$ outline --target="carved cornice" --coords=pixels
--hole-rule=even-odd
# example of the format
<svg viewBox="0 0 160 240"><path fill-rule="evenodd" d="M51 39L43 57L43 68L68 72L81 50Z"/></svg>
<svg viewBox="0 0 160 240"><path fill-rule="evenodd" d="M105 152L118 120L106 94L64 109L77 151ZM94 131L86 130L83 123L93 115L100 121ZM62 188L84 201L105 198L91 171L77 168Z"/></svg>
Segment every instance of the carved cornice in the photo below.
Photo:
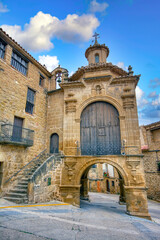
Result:
<svg viewBox="0 0 160 240"><path fill-rule="evenodd" d="M117 77L112 79L111 84L112 85L122 84L127 83L135 83L135 86L137 86L139 80L141 75L137 75L133 76L125 75L127 76L123 76Z"/></svg>
<svg viewBox="0 0 160 240"><path fill-rule="evenodd" d="M104 70L109 70L113 72L122 76L128 76L128 73L122 69L117 66L112 64L113 63L94 63L96 64L91 64L87 66L83 66L76 71L69 79L69 81L75 81L81 77L82 77L84 73L88 72L92 72Z"/></svg>
<svg viewBox="0 0 160 240"><path fill-rule="evenodd" d="M95 80L93 81L98 80L104 80L102 81L106 80L106 81L110 80L112 76L110 75L107 75L103 76L99 76L93 77L83 78L84 81L92 81Z"/></svg>
<svg viewBox="0 0 160 240"><path fill-rule="evenodd" d="M144 126L146 130L152 130L150 131L160 129L160 121L147 125Z"/></svg>
<svg viewBox="0 0 160 240"><path fill-rule="evenodd" d="M75 87L73 88L85 87L85 86L82 82L78 81L73 81L71 82L63 83L59 84L62 89L66 88Z"/></svg>

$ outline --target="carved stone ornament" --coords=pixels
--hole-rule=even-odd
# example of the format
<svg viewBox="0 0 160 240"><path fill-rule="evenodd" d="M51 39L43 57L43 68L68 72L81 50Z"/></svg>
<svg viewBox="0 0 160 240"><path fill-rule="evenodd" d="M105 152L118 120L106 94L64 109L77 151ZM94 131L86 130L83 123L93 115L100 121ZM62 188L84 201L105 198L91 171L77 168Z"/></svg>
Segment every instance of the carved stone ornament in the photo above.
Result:
<svg viewBox="0 0 160 240"><path fill-rule="evenodd" d="M136 172L139 167L140 163L140 160L128 160L126 161L128 169L131 169L131 174L133 178L133 181L136 181L137 180L136 176Z"/></svg>
<svg viewBox="0 0 160 240"><path fill-rule="evenodd" d="M68 178L70 182L72 178L72 177L74 174L75 167L74 169L74 167L76 163L76 161L66 161L65 164L65 169L69 170L68 171Z"/></svg>
<svg viewBox="0 0 160 240"><path fill-rule="evenodd" d="M75 99L73 99L69 98L71 99L67 99L65 100L66 106L66 113L71 112L75 112L76 110L76 104L77 100Z"/></svg>
<svg viewBox="0 0 160 240"><path fill-rule="evenodd" d="M123 90L123 92L121 96L121 97L123 100L123 107L124 109L129 108L134 108L134 102L135 94L132 90L131 88L126 86Z"/></svg>

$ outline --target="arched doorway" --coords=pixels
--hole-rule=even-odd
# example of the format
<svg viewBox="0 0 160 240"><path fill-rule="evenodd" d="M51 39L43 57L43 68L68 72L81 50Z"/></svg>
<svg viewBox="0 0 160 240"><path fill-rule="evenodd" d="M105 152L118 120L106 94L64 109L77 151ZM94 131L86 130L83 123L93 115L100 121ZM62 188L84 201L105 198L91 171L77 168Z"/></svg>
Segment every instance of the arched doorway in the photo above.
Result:
<svg viewBox="0 0 160 240"><path fill-rule="evenodd" d="M99 101L100 102L96 102L92 103L86 107L83 111L81 115L81 154L84 155L117 155L121 153L121 148L120 127L119 114L116 108L112 105L110 103Z"/></svg>
<svg viewBox="0 0 160 240"><path fill-rule="evenodd" d="M107 192L110 192L110 184L108 178L106 181L106 188Z"/></svg>
<svg viewBox="0 0 160 240"><path fill-rule="evenodd" d="M90 200L89 193L90 188L89 183L89 176L88 178L89 172L95 164L101 163L101 164L105 163L109 163L109 161L100 160L96 160L93 165L89 165L89 166L85 168L80 178L80 186L81 184L80 191L80 199L83 200ZM124 204L125 202L125 189L124 191L125 180L123 179L127 178L122 174L124 174L123 170L121 171L120 171L118 166L117 168L115 164L111 164L111 162L110 161L110 165L115 168L119 177L120 183L120 188L119 197L116 193L118 199L120 200L116 199L118 200L120 204ZM111 188L110 181L107 179L106 181L104 177L104 180L106 191L103 192L110 193ZM102 191L98 191L98 185L96 193L100 192ZM103 188L102 186L101 184L101 188Z"/></svg>
<svg viewBox="0 0 160 240"><path fill-rule="evenodd" d="M51 135L50 140L50 153L58 153L59 151L59 137L57 133L55 133Z"/></svg>

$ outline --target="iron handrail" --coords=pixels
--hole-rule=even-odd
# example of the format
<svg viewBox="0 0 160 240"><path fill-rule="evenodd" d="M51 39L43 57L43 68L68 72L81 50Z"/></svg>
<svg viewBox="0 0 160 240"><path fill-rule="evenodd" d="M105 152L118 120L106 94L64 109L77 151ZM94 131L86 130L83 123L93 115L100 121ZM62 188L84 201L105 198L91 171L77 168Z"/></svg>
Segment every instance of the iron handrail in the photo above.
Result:
<svg viewBox="0 0 160 240"><path fill-rule="evenodd" d="M22 167L22 168L12 175L9 179L5 181L5 184L9 182L13 177L17 176L18 172L19 173L33 162L34 160L39 158L41 154L42 155L47 149L45 149L41 152L28 163Z"/></svg>

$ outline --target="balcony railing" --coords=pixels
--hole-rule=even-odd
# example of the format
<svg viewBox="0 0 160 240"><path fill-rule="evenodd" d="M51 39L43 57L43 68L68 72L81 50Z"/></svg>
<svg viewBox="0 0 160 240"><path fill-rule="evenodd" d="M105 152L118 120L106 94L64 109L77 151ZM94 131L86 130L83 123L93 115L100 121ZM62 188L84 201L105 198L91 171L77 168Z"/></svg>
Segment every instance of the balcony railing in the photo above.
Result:
<svg viewBox="0 0 160 240"><path fill-rule="evenodd" d="M0 138L0 142L1 144L5 144L20 145L28 147L33 145L33 141L34 131L29 129L20 127L15 125L9 124L1 124Z"/></svg>

